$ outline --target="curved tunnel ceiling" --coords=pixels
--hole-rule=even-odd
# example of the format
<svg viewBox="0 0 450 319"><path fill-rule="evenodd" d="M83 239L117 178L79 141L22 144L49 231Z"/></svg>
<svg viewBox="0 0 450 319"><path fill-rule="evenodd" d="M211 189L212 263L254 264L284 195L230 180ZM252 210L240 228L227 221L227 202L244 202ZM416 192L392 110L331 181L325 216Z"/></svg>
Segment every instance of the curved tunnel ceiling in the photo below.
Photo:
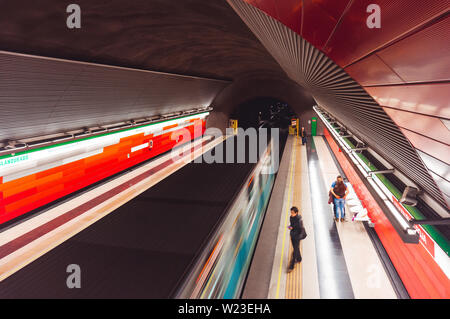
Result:
<svg viewBox="0 0 450 319"><path fill-rule="evenodd" d="M43 136L80 129L86 129L133 119L139 119L186 110L199 109L209 106L215 97L229 82L130 69L83 63L0 52L0 142L15 141L32 137Z"/></svg>
<svg viewBox="0 0 450 319"><path fill-rule="evenodd" d="M407 6L405 1L313 1L291 0L280 2L269 0L227 0L284 69L289 77L307 89L313 96L317 103L362 138L375 150L416 183L444 207L450 207L450 168L449 163L450 145L448 90L450 74L450 24L448 14L450 1L430 1L425 9L416 1L408 1L409 11L400 18L396 15ZM427 113L423 106L421 114L415 109L421 103L399 103L412 109L403 110L392 105L385 107L377 102L405 101L406 89L412 85L409 91L415 91L416 97L421 96L420 92L435 93L434 104L428 107L435 112ZM382 9L384 27L389 31L374 32L366 26L366 7L372 3L378 3ZM404 80L392 86L382 81L390 74L420 82L408 83ZM366 60L381 57L387 57L382 66ZM369 81L381 82L363 87L359 82ZM389 99L379 99L382 94L391 94ZM434 51L423 56L432 47ZM425 96L420 97L419 102L424 102ZM395 41L390 47L385 43ZM428 43L427 50L420 49ZM404 97L397 93L402 90ZM415 34L411 29L419 29ZM383 78L379 72L385 73Z"/></svg>
<svg viewBox="0 0 450 319"><path fill-rule="evenodd" d="M319 104L352 129L365 134L364 124L368 121L372 126L372 132L366 141L388 158L444 206L449 192L449 121L450 117L449 46L448 0L429 0L425 7L421 1L355 0L334 1L330 0L245 0L288 27L283 32L271 36L266 24L253 20L246 23L253 26L252 32L225 0L206 1L200 0L169 1L165 0L104 1L78 0L82 13L82 29L72 31L66 27L66 3L58 0L42 0L38 2L18 0L4 2L0 14L0 50L93 63L201 77L205 85L203 89L192 83L175 85L148 105L149 109L165 102L164 96L185 91L178 100L160 110L189 108L183 104L182 96L190 92L192 105L198 102L191 97L202 95L197 101L214 100L216 123L225 123L231 107L244 100L271 90L275 98L289 101L297 112L314 104L310 92ZM21 98L18 93L12 102L7 85L0 94L0 107L9 104L8 114L26 119L27 113L16 114L12 105L37 104L42 111L41 118L60 112L50 103L46 109L39 87L42 83L36 74L30 77L23 69L23 79L16 79L16 86L23 80L35 93ZM135 105L136 92L126 90L125 77L107 78L114 85L103 87L102 96L114 93L127 97L119 103ZM366 8L369 3L379 3L382 9L382 29L377 31L359 26L366 20ZM95 111L100 115L108 110L97 99L82 99L76 106L81 113ZM302 48L308 59L303 61L307 78L301 79L291 68L298 68L298 48ZM55 83L71 80L58 72L51 80ZM127 116L127 109L116 106L116 118ZM336 63L331 74L326 71L327 57ZM62 88L57 100L64 101L68 93ZM212 79L230 81L210 87ZM29 123L31 128L26 134L42 134ZM160 80L141 86L144 92ZM74 94L93 97L91 93L78 94L75 87ZM55 128L48 124L46 133ZM324 78L317 79L317 70ZM331 81L338 81L330 90ZM119 86L126 91L116 92ZM134 81L141 82L138 75Z"/></svg>
<svg viewBox="0 0 450 319"><path fill-rule="evenodd" d="M290 101L297 106L297 110L304 104L310 107L314 104L313 99L291 80L225 0L208 1L198 0L173 1L161 0L134 0L130 2L119 0L103 1L81 0L76 2L81 8L81 30L71 30L66 27L66 2L58 0L44 0L38 1L19 0L3 2L0 14L0 49L8 53L0 53L0 67L3 71L0 89L0 142L10 139L17 139L60 132L61 128L71 129L100 124L98 118L107 123L141 116L173 112L212 103L219 115L216 126L223 126L234 105L261 92L268 91L280 98L287 94L292 97ZM144 73L135 70L144 70L166 72L171 74ZM62 61L33 57L39 56L68 60ZM12 55L8 52L33 55L29 57ZM96 63L101 65L70 63L72 61ZM101 66L103 65L131 68L127 70ZM169 76L179 74L196 78ZM293 91L300 93L294 97Z"/></svg>

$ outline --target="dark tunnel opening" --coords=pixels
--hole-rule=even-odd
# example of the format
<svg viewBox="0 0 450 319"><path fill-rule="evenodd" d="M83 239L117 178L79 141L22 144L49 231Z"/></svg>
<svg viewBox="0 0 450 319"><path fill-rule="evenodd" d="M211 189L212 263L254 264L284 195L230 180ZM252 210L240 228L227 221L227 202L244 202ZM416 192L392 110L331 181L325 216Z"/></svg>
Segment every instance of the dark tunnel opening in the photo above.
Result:
<svg viewBox="0 0 450 319"><path fill-rule="evenodd" d="M291 107L285 102L273 97L260 97L248 100L238 105L231 115L231 117L237 119L240 127L244 129L252 128L257 128L263 126L283 129L284 131L289 126L290 120L295 114Z"/></svg>

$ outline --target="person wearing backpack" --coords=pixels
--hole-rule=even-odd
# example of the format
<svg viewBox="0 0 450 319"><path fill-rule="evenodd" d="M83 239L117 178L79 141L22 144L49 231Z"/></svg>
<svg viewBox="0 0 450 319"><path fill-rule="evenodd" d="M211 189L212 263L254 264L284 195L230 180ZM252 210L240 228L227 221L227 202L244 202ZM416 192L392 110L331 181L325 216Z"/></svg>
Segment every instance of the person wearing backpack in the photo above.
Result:
<svg viewBox="0 0 450 319"><path fill-rule="evenodd" d="M293 248L293 252L288 269L288 273L294 269L296 263L302 262L302 258L300 252L300 240L306 238L306 233L301 216L297 207L293 206L290 211L291 215L290 216L290 227L289 225L291 241Z"/></svg>
<svg viewBox="0 0 450 319"><path fill-rule="evenodd" d="M349 192L341 176L337 176L337 180L336 181L332 183L330 191L334 197L335 215L335 221L339 221L339 217L341 222L345 222L345 199Z"/></svg>

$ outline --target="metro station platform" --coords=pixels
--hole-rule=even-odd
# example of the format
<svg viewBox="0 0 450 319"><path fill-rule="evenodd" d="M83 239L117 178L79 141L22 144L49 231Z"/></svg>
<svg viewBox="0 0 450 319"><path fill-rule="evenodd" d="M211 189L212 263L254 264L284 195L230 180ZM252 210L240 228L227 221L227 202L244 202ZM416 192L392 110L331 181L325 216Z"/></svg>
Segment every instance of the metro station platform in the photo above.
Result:
<svg viewBox="0 0 450 319"><path fill-rule="evenodd" d="M391 277L380 255L379 246L374 243L370 228L361 221L352 221L353 214L347 204L345 222L334 222L332 205L328 205L328 191L337 175L343 175L324 138L320 136L309 138L307 145L302 145L300 138L289 135L258 243L243 293L243 298L306 299L331 298L346 299L356 299L408 298L404 290L396 288L392 281L396 281L398 287L398 278ZM290 209L293 205L299 208L308 237L301 241L302 262L297 264L293 271L288 274L287 269L292 250L288 228Z"/></svg>
<svg viewBox="0 0 450 319"><path fill-rule="evenodd" d="M347 178L325 136L308 137L307 145L302 145L300 137L282 135L280 139L280 162L277 172L262 173L272 161L273 144L268 144L256 163L196 163L196 159L202 156L220 153L222 148L239 136L210 137L204 136L179 149L182 155L175 160L172 153L165 153L83 190L8 225L0 229L0 298L159 298L200 299L405 299L411 297L368 217L354 209L360 200L349 180L345 221L334 222L332 205L328 205L328 191L338 175ZM288 226L291 206L299 207L307 235L300 245L302 260L290 273L287 269L292 250ZM82 289L72 289L67 285L70 265L78 265L82 272ZM236 157L235 142L232 149L225 148L224 159L230 151Z"/></svg>
<svg viewBox="0 0 450 319"><path fill-rule="evenodd" d="M450 31L450 0L420 0L335 1L271 0L87 1L68 5L59 0L46 0L44 5L39 1L3 1L0 23L0 299L28 298L247 299L251 298L290 299L450 299ZM288 225L291 206L299 207L308 236L301 243L302 262L291 272L286 272L292 248ZM350 192L346 202L346 220L335 222L327 191L338 175L342 175ZM171 154L186 147L189 154L173 159ZM308 144L302 146L297 134L308 137Z"/></svg>

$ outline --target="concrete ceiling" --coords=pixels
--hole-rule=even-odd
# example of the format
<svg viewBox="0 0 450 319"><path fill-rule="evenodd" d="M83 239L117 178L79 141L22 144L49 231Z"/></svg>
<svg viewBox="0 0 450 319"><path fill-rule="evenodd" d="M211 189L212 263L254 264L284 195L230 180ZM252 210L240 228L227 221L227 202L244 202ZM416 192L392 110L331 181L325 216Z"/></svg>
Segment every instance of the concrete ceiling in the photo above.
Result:
<svg viewBox="0 0 450 319"><path fill-rule="evenodd" d="M277 63L224 0L214 0L210 1L196 0L170 1L166 0L135 0L131 1L115 0L104 1L80 0L75 2L81 7L81 29L69 29L66 25L67 14L66 7L71 2L56 0L31 1L27 0L3 1L0 12L0 46L2 50L81 61L187 75L228 80L234 80L242 76L252 74L277 74L283 76L283 72Z"/></svg>

